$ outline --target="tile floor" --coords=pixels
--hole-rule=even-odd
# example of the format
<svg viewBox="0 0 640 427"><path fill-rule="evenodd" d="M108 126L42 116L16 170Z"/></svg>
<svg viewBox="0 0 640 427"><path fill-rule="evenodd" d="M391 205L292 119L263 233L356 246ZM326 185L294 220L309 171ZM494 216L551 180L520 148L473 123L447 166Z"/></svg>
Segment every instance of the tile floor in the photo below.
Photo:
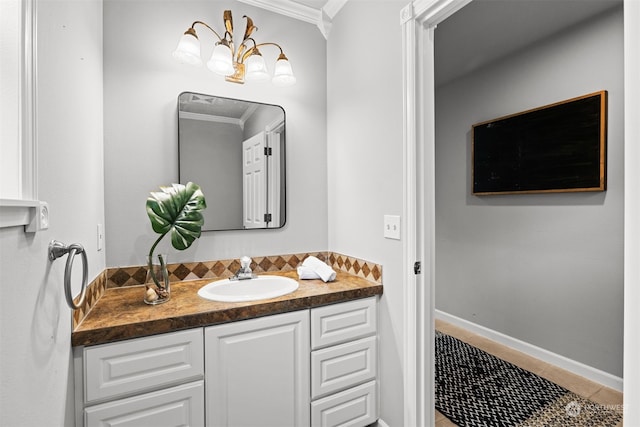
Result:
<svg viewBox="0 0 640 427"><path fill-rule="evenodd" d="M474 333L440 320L436 320L436 329L500 358L553 382L577 394L594 402L605 405L622 405L623 397L622 393L599 384L545 362L539 360L511 348L495 342ZM435 427L446 427L457 426L436 410ZM617 426L622 427L622 421Z"/></svg>

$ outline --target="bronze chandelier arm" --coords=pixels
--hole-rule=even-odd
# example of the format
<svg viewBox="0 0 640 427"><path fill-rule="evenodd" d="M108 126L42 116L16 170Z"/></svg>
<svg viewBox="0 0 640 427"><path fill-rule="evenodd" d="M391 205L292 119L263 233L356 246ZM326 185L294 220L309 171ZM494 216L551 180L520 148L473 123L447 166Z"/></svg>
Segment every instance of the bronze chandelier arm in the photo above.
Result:
<svg viewBox="0 0 640 427"><path fill-rule="evenodd" d="M210 30L217 36L220 41L225 40L226 40L226 34L228 33L225 33L225 38L221 37L213 28L206 23L202 21L194 21L191 26L191 27L186 31L195 36L195 26L196 24L200 24L204 26Z"/></svg>
<svg viewBox="0 0 640 427"><path fill-rule="evenodd" d="M254 42L254 46L247 49L248 50L241 55L239 49L237 60L238 63L243 63L254 51L258 51L258 48L261 47L270 45L275 46L280 50L280 55L278 59L281 59L282 57L287 58L284 55L282 47L278 44L273 42L266 42L257 44L253 38L246 39ZM246 46L244 40L242 44Z"/></svg>

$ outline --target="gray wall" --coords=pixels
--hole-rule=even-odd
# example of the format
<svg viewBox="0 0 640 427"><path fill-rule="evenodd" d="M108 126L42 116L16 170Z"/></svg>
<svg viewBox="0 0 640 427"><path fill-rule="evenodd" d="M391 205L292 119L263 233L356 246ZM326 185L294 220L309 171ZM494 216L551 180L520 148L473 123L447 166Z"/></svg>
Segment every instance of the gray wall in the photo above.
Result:
<svg viewBox="0 0 640 427"><path fill-rule="evenodd" d="M63 282L66 257L51 263L48 259L48 243L54 239L67 243L81 243L87 252L89 281L105 269L104 251L97 251L96 225L104 222L102 154L103 150L102 117L102 1L42 0L37 2L37 92L37 116L38 198L49 203L50 229L33 234L24 232L24 227L0 228L0 426L73 426L73 371L71 365L71 310L65 302ZM72 282L74 295L79 292L82 268L75 259Z"/></svg>
<svg viewBox="0 0 640 427"><path fill-rule="evenodd" d="M616 9L453 82L437 90L436 207L436 308L462 318L621 377L622 373L623 329L623 71L622 10ZM603 89L609 91L608 174L608 191L598 193L571 193L532 195L472 196L470 188L470 130L472 124L596 91Z"/></svg>
<svg viewBox="0 0 640 427"><path fill-rule="evenodd" d="M183 182L191 181L199 185L205 195L209 194L213 196L203 213L205 221L204 227L210 229L241 229L243 225L242 145L244 138L242 129L238 124L214 122L180 118L180 176Z"/></svg>
<svg viewBox="0 0 640 427"><path fill-rule="evenodd" d="M326 43L316 26L234 1L182 1L106 0L104 6L104 75L105 201L107 261L108 267L144 264L145 255L155 239L144 205L149 192L178 180L176 103L178 95L186 91L280 105L285 109L287 116L287 226L277 230L204 232L191 248L181 252L170 247L169 239L163 240L158 250L169 253L171 262L235 258L245 255L263 255L327 249L326 65ZM243 85L229 83L203 66L198 68L178 63L171 55L184 31L196 20L203 20L215 28L221 29L223 9L232 9L236 34L244 31L243 14L249 15L260 29L255 35L257 41L274 41L282 45L298 79L297 84L284 89L267 82L249 82ZM208 58L213 48L214 36L198 26L204 58ZM277 59L278 49L266 47L260 50L271 68ZM217 193L205 194L208 205L224 202Z"/></svg>
<svg viewBox="0 0 640 427"><path fill-rule="evenodd" d="M402 211L402 145L403 139L402 36L399 18L401 9L406 5L407 1L349 1L334 20L328 43L328 119L329 249L382 264L384 291L379 307L381 396L380 401L380 416L390 426L402 426L404 409L402 363L403 331L402 254L402 241L383 238L383 218L385 214L401 215ZM383 36L376 37L375 50L370 49L373 29L381 29ZM384 52L385 60L380 59L379 52Z"/></svg>

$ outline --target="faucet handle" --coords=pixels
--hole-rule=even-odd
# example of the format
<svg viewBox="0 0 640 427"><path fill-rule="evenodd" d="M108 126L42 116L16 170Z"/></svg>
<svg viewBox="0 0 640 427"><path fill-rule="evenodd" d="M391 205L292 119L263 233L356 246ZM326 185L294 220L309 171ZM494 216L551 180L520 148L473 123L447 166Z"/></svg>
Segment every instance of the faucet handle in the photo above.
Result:
<svg viewBox="0 0 640 427"><path fill-rule="evenodd" d="M249 269L252 261L250 257L246 256L243 256L240 260L241 267L244 271L245 270Z"/></svg>

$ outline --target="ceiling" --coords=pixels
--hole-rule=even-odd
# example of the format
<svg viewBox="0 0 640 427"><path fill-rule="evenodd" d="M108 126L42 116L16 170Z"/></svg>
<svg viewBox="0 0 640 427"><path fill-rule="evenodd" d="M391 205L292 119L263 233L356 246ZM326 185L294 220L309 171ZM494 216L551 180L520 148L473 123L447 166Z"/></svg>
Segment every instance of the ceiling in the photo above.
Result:
<svg viewBox="0 0 640 427"><path fill-rule="evenodd" d="M179 96L179 111L200 115L219 117L223 117L231 119L240 120L244 117L250 116L255 109L256 104L251 102L218 97L208 95L185 92Z"/></svg>
<svg viewBox="0 0 640 427"><path fill-rule="evenodd" d="M569 27L589 19L610 9L622 5L622 0L475 0L437 26L435 34L435 83L439 86L554 35ZM316 24L324 36L328 37L331 26L331 21L348 0L239 0L239 1L297 19Z"/></svg>
<svg viewBox="0 0 640 427"><path fill-rule="evenodd" d="M435 56L436 86L442 85L492 62L540 41L616 6L621 6L622 0L475 0L437 26L435 33Z"/></svg>

